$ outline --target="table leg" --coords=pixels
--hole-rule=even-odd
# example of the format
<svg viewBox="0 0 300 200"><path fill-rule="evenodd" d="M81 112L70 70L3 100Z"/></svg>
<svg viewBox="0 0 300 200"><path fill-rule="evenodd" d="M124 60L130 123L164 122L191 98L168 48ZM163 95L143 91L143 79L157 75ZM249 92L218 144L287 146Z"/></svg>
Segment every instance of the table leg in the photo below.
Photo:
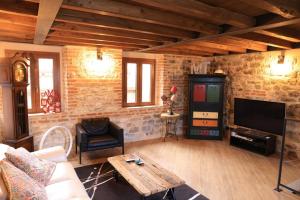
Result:
<svg viewBox="0 0 300 200"><path fill-rule="evenodd" d="M172 188L168 190L167 195L168 199L171 200L176 200L175 193L174 194L175 190L176 189Z"/></svg>
<svg viewBox="0 0 300 200"><path fill-rule="evenodd" d="M164 143L168 133L168 119L164 120L166 121L166 123L165 127L166 125L165 130L164 141Z"/></svg>
<svg viewBox="0 0 300 200"><path fill-rule="evenodd" d="M119 175L117 171L115 169L113 172L113 176L116 182L120 181L119 180Z"/></svg>

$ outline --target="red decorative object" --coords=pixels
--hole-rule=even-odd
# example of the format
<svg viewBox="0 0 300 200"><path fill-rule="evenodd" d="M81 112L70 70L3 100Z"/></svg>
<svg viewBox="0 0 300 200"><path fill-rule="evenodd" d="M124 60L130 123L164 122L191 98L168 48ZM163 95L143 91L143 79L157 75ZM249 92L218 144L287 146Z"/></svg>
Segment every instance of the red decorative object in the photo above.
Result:
<svg viewBox="0 0 300 200"><path fill-rule="evenodd" d="M47 90L41 94L41 103L42 109L44 113L50 113L52 112L57 113L61 112L61 107L60 98L58 94L53 90Z"/></svg>
<svg viewBox="0 0 300 200"><path fill-rule="evenodd" d="M161 97L162 100L165 105L168 105L169 108L168 113L171 115L175 114L174 113L173 111L175 102L177 97L176 92L177 92L177 88L176 86L172 86L170 90L170 92L169 96L164 95L162 96Z"/></svg>
<svg viewBox="0 0 300 200"><path fill-rule="evenodd" d="M169 91L173 94L175 94L177 91L177 87L176 86L172 86L171 90Z"/></svg>

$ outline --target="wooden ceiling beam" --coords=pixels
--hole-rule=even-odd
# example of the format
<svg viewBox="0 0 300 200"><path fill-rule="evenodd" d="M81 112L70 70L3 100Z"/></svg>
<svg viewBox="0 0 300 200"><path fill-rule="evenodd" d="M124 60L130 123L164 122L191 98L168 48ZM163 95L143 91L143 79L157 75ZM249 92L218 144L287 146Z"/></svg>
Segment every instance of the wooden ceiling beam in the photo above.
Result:
<svg viewBox="0 0 300 200"><path fill-rule="evenodd" d="M242 47L233 46L221 44L216 42L216 43L208 41L196 41L198 42L194 42L193 44L205 47L214 48L223 50L232 52L241 53L246 53L246 49Z"/></svg>
<svg viewBox="0 0 300 200"><path fill-rule="evenodd" d="M212 6L199 1L191 0L128 0L130 1L153 7L170 11L185 15L202 19L208 19L213 21L218 24L227 24L242 28L253 26L255 25L255 19L251 17L219 7Z"/></svg>
<svg viewBox="0 0 300 200"><path fill-rule="evenodd" d="M54 22L54 23L51 29L53 30L62 31L66 31L76 33L83 33L97 35L102 35L113 36L123 38L126 40L126 38L134 39L138 39L148 41L169 42L176 42L176 39L174 38L156 35L150 34L141 33L123 30L118 30L107 28L101 27L94 27L88 26L69 23L59 22Z"/></svg>
<svg viewBox="0 0 300 200"><path fill-rule="evenodd" d="M300 17L300 4L298 0L240 0L252 6L265 10L269 12L274 13L286 18L290 19L296 17Z"/></svg>
<svg viewBox="0 0 300 200"><path fill-rule="evenodd" d="M52 36L59 37L67 39L69 38L90 40L91 42L95 41L96 42L106 41L111 42L116 42L124 44L135 44L149 46L153 46L160 45L161 43L153 41L150 41L135 39L128 38L126 39L118 37L111 36L95 35L88 34L82 33L63 32L61 32L63 31L53 31L49 33L48 36Z"/></svg>
<svg viewBox="0 0 300 200"><path fill-rule="evenodd" d="M267 51L267 45L256 42L252 40L249 40L232 36L224 36L226 37L213 38L215 39L208 40L208 41L217 43L232 46L242 47L244 48L257 51Z"/></svg>
<svg viewBox="0 0 300 200"><path fill-rule="evenodd" d="M31 27L35 27L36 21L36 19L34 17L22 16L11 14L5 13L1 11L0 12L0 23L3 23L13 25L19 25Z"/></svg>
<svg viewBox="0 0 300 200"><path fill-rule="evenodd" d="M165 26L148 23L139 22L130 20L124 20L119 18L106 16L97 15L92 13L88 13L70 10L62 9L57 16L56 21L61 22L65 22L83 25L87 25L91 26L112 28L122 30L126 30L144 33L148 33L153 34L174 37L183 38L187 39L190 38L194 38L198 35L195 32L187 31L180 29L168 27Z"/></svg>
<svg viewBox="0 0 300 200"><path fill-rule="evenodd" d="M32 43L33 41L33 39L15 38L17 37L7 36L0 36L0 41L10 42L25 43Z"/></svg>
<svg viewBox="0 0 300 200"><path fill-rule="evenodd" d="M298 32L294 30L293 30L284 27L273 29L264 30L260 30L255 32L258 33L269 36L277 38L291 42L300 42L300 36Z"/></svg>
<svg viewBox="0 0 300 200"><path fill-rule="evenodd" d="M197 45L185 45L183 46L179 46L171 48L172 49L179 49L186 50L184 49L191 50L205 52L211 53L222 54L229 54L229 52L225 50L214 48L208 47Z"/></svg>
<svg viewBox="0 0 300 200"><path fill-rule="evenodd" d="M1 30L0 35L2 38L7 37L22 39L27 40L33 40L34 36L34 35L33 31L32 33L20 33L19 31L19 33L12 31L8 31L2 32Z"/></svg>
<svg viewBox="0 0 300 200"><path fill-rule="evenodd" d="M128 50L136 50L140 48L135 48L123 46L107 45L104 44L104 45L97 43L98 44L86 42L69 41L48 41L47 38L44 44L47 45L63 46L67 45L78 46L86 46L102 48L103 47L119 49Z"/></svg>
<svg viewBox="0 0 300 200"><path fill-rule="evenodd" d="M202 22L194 18L184 16L162 11L157 9L150 8L143 6L133 5L126 3L109 0L88 0L90 1L82 0L64 0L63 8L87 12L125 19L143 22L156 24L173 27L181 29L199 32L207 34L215 34L220 32L220 28L216 25L211 24Z"/></svg>
<svg viewBox="0 0 300 200"><path fill-rule="evenodd" d="M7 23L0 22L0 30L3 31L12 31L18 33L33 33L34 35L34 27L15 24Z"/></svg>
<svg viewBox="0 0 300 200"><path fill-rule="evenodd" d="M238 29L230 29L224 32L224 33L212 35L203 36L193 39L189 39L181 41L174 43L162 45L145 49L140 50L140 52L146 52L152 50L156 50L162 48L170 47L179 45L190 44L197 41L211 40L212 39L225 36L235 36L251 32L254 32L260 30L271 29L300 23L300 18L287 19L283 19L280 17L276 17L272 19L253 27Z"/></svg>
<svg viewBox="0 0 300 200"><path fill-rule="evenodd" d="M28 17L29 16L37 16L38 12L38 4L35 3L35 4L27 2L21 1L2 0L0 2L0 10L2 13L13 14L15 15Z"/></svg>
<svg viewBox="0 0 300 200"><path fill-rule="evenodd" d="M256 33L246 33L236 36L238 37L263 43L263 44L267 44L267 45L284 49L291 49L293 44L287 41L272 37Z"/></svg>
<svg viewBox="0 0 300 200"><path fill-rule="evenodd" d="M214 56L212 55L214 54L205 52L189 50L172 49L161 49L158 51L150 51L150 53L165 54L172 54L179 55L196 56Z"/></svg>
<svg viewBox="0 0 300 200"><path fill-rule="evenodd" d="M51 0L53 1L45 0L40 0L39 5L38 15L37 20L35 32L34 43L37 44L43 44L43 43L47 36L53 23L60 8L62 4L63 0Z"/></svg>
<svg viewBox="0 0 300 200"><path fill-rule="evenodd" d="M94 44L98 46L116 47L126 47L138 49L146 48L148 46L143 45L129 44L125 44L116 42L100 41L99 42L83 39L74 39L67 38L69 39L54 36L50 36L45 40L53 42L62 42L69 43L67 42L77 43Z"/></svg>

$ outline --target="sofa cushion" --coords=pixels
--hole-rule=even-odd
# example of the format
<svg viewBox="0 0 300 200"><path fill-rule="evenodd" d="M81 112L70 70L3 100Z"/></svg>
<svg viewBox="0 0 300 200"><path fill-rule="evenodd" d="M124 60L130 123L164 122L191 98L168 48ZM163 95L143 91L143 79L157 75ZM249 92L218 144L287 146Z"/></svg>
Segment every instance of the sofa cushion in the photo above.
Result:
<svg viewBox="0 0 300 200"><path fill-rule="evenodd" d="M79 181L74 169L71 163L69 162L60 162L62 163L57 163L56 168L48 184L49 185L68 180L77 180Z"/></svg>
<svg viewBox="0 0 300 200"><path fill-rule="evenodd" d="M30 177L24 172L16 167L15 166L4 159L5 160L2 160L0 165L1 169L1 173L5 184L9 194L9 199L12 200L22 199L31 200L47 200L47 195L44 187Z"/></svg>
<svg viewBox="0 0 300 200"><path fill-rule="evenodd" d="M84 119L81 124L83 128L89 134L96 135L100 135L107 134L109 129L109 118L97 118L93 119Z"/></svg>
<svg viewBox="0 0 300 200"><path fill-rule="evenodd" d="M0 200L7 200L8 199L8 195L6 187L2 178L2 176L0 176Z"/></svg>
<svg viewBox="0 0 300 200"><path fill-rule="evenodd" d="M85 191L84 187L83 186L79 180L78 181L72 180L67 180L65 181L60 182L53 184L51 184L46 187L47 197L48 195L48 200L73 200L77 199L84 200L90 200L90 199Z"/></svg>
<svg viewBox="0 0 300 200"><path fill-rule="evenodd" d="M42 185L46 186L50 180L56 166L56 163L44 159L40 159L33 155L29 153L26 149L22 148L18 148L17 150L13 149L8 149L8 150L5 154L6 158L11 162L18 168L22 170L31 177Z"/></svg>

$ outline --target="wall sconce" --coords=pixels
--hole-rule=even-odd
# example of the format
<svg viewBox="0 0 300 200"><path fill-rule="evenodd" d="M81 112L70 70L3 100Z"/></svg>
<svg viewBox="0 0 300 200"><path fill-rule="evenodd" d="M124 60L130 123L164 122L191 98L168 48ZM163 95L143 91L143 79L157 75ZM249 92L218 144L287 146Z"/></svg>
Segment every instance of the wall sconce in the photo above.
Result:
<svg viewBox="0 0 300 200"><path fill-rule="evenodd" d="M103 59L103 55L101 49L97 48L97 60L102 60Z"/></svg>
<svg viewBox="0 0 300 200"><path fill-rule="evenodd" d="M103 52L99 49L96 49L98 50L93 54L89 56L86 56L90 54L88 54L84 56L84 67L86 74L90 77L112 77L114 74L115 68L114 70L115 62L112 55L105 53L107 52ZM96 56L95 54L96 52Z"/></svg>
<svg viewBox="0 0 300 200"><path fill-rule="evenodd" d="M286 76L290 74L292 70L292 64L285 59L285 55L284 52L280 52L282 53L278 56L278 60L272 63L271 63L270 67L270 71L271 75L276 76Z"/></svg>

